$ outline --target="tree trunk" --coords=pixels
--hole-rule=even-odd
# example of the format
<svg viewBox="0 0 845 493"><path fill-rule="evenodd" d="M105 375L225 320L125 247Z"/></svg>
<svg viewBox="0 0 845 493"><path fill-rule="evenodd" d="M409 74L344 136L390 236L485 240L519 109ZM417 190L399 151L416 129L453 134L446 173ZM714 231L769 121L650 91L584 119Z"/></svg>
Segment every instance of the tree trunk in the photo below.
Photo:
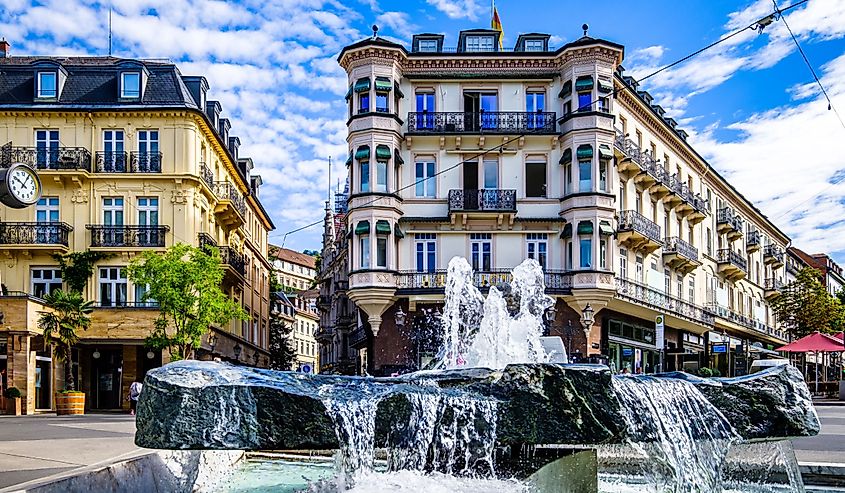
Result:
<svg viewBox="0 0 845 493"><path fill-rule="evenodd" d="M72 372L72 357L69 353L68 356L64 362L65 376L65 390L76 390L75 383Z"/></svg>

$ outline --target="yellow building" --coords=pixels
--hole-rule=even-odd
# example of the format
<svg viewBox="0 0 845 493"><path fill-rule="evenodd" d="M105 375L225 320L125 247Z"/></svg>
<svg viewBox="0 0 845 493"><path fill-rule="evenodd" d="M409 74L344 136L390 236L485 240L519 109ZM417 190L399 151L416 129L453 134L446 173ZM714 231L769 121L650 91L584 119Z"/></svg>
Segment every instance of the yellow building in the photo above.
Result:
<svg viewBox="0 0 845 493"><path fill-rule="evenodd" d="M317 373L319 369L319 347L315 338L315 334L319 328L319 314L316 307L316 303L318 292L312 288L317 271L315 257L286 248L270 245L270 255L277 282L285 288L286 295L295 308L295 318L291 341L296 353L296 362L292 370Z"/></svg>
<svg viewBox="0 0 845 493"><path fill-rule="evenodd" d="M201 359L218 358L265 367L268 362L269 277L272 269L267 257L267 236L274 226L257 197L262 178L251 174L252 160L238 156L239 138L229 135L230 121L220 117L221 104L206 99L208 84L205 78L182 76L174 64L103 57L4 57L0 54L0 163L24 162L37 169L44 189L37 206L19 210L0 208L0 312L0 369L3 387L15 386L24 391L26 412L52 408L52 392L63 387L63 376L37 328L38 311L44 309L39 296L63 286L58 264L52 255L91 250L111 255L96 264L84 294L96 303L92 327L83 333L73 356L73 366L80 389L86 392L86 407L93 409L128 408L128 385L142 379L147 370L168 361L170 355L143 346L158 312L154 303L140 301L145 288L128 282L125 268L141 251L162 251L176 243L219 246L225 269L224 289L246 310L250 318L214 329L195 355Z"/></svg>

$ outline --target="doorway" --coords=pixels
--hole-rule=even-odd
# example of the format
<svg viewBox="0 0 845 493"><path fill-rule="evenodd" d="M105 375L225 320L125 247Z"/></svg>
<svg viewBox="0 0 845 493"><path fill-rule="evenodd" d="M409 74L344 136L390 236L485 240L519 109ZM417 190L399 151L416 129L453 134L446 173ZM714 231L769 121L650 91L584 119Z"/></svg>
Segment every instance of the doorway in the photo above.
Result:
<svg viewBox="0 0 845 493"><path fill-rule="evenodd" d="M490 130L498 128L498 113L497 94L494 92L478 92L472 91L464 93L464 125L466 130L476 131L484 129Z"/></svg>
<svg viewBox="0 0 845 493"><path fill-rule="evenodd" d="M94 409L121 409L122 365L122 348L114 349L106 349L96 348L92 353L91 363L91 386L93 401L90 407Z"/></svg>

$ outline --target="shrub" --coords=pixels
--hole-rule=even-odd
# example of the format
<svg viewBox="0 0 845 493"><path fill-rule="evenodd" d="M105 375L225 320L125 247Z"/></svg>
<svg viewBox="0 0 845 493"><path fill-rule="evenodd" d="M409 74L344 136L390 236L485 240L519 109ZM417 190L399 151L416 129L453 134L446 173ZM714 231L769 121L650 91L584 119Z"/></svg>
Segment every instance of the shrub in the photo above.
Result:
<svg viewBox="0 0 845 493"><path fill-rule="evenodd" d="M713 368L712 370L711 368L712 377L721 377L721 373L717 368Z"/></svg>
<svg viewBox="0 0 845 493"><path fill-rule="evenodd" d="M710 368L704 367L705 368L700 368L698 371L698 375L702 377L709 377L713 376L713 374Z"/></svg>
<svg viewBox="0 0 845 493"><path fill-rule="evenodd" d="M22 394L20 390L16 387L10 387L8 388L7 388L4 395L8 398L18 398L22 397Z"/></svg>

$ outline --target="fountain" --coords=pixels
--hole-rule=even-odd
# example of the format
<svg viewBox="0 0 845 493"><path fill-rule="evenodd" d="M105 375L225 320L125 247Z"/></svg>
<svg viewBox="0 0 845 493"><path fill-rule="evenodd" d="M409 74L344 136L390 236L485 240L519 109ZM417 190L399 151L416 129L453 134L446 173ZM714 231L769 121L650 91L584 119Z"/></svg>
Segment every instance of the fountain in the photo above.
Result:
<svg viewBox="0 0 845 493"><path fill-rule="evenodd" d="M532 259L514 269L511 286L491 287L486 298L473 286L471 269L463 258L450 261L446 300L442 318L444 347L433 369L390 378L373 378L299 374L196 361L175 362L148 373L138 409L136 443L141 447L176 450L337 450L336 467L314 469L311 480L287 491L394 491L401 485L405 491L523 491L554 492L637 491L683 492L738 491L799 491L803 488L792 451L782 439L817 434L819 425L806 385L795 367L781 366L748 377L705 379L681 373L646 376L613 376L607 366L551 363L542 340L542 315L554 301L544 294L543 272ZM279 470L302 466L285 463Z"/></svg>

